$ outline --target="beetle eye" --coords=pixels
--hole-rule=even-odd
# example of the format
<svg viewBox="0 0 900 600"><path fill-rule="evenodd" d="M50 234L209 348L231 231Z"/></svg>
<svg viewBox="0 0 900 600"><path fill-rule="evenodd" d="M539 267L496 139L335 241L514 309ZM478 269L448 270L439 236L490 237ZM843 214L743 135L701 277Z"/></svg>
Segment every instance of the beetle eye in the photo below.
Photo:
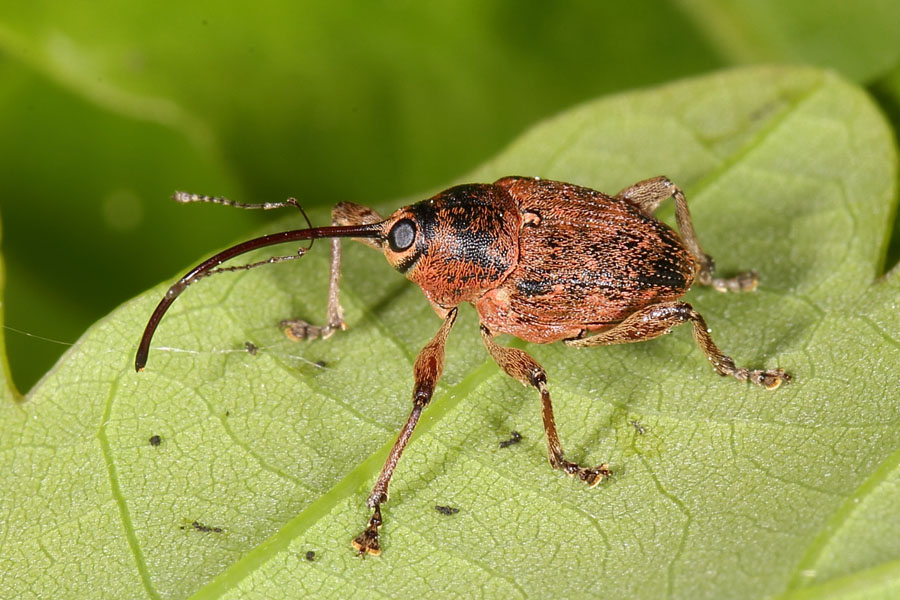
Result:
<svg viewBox="0 0 900 600"><path fill-rule="evenodd" d="M416 232L416 226L410 219L402 219L394 225L388 234L388 242L392 251L399 252L407 249L414 243Z"/></svg>

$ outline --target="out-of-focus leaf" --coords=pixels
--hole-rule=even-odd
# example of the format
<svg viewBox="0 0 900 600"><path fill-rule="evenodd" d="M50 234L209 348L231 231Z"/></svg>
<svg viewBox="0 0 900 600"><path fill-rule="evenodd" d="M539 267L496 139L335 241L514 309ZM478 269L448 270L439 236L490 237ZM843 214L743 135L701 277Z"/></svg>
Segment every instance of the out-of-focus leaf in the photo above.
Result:
<svg viewBox="0 0 900 600"><path fill-rule="evenodd" d="M674 0L692 19L694 24L731 64L769 62L811 64L834 69L858 81L865 82L876 80L900 63L900 46L897 41L900 30L900 4L892 0L866 0L851 3L839 0Z"/></svg>
<svg viewBox="0 0 900 600"><path fill-rule="evenodd" d="M895 138L895 144L900 138L900 102L900 65L884 78L870 86L872 91L892 126ZM900 213L895 213L893 229L885 258L885 271L893 268L900 260Z"/></svg>
<svg viewBox="0 0 900 600"><path fill-rule="evenodd" d="M181 207L167 199L176 187L239 195L239 187L215 158L196 153L184 136L166 127L122 117L89 104L15 64L0 62L0 197L4 221L3 251L11 284L4 296L9 325L35 335L72 342L93 322L121 302L121 298L138 293L150 281L158 281L184 265L185 259L236 237L252 221L243 213L218 207ZM24 391L53 365L44 352L60 354L59 345L11 332L8 336L11 363Z"/></svg>
<svg viewBox="0 0 900 600"><path fill-rule="evenodd" d="M86 5L34 2L5 10L1 40L19 57L67 86L117 112L164 123L192 137L201 148L215 141L247 188L267 197L300 194L306 203L385 198L446 180L479 163L527 124L569 104L607 91L667 79L721 65L701 38L678 34L689 24L676 8L661 0L637 5L581 1L550 4L528 11L517 1L442 0L429 3L399 3L386 0L340 3L270 1L248 7L204 1L178 5L177 13L161 4L126 4L102 0Z"/></svg>

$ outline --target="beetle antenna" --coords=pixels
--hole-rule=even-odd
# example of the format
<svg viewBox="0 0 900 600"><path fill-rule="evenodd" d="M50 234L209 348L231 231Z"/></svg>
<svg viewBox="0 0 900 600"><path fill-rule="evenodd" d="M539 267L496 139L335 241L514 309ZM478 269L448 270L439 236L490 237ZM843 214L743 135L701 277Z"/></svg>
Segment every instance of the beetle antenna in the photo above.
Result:
<svg viewBox="0 0 900 600"><path fill-rule="evenodd" d="M289 198L283 202L249 203L236 202L224 197L203 195L194 194L182 191L176 191L171 198L177 202L186 204L195 202L216 204L245 209L251 209L269 210L283 208L290 206L294 206L302 210L298 202L295 198Z"/></svg>
<svg viewBox="0 0 900 600"><path fill-rule="evenodd" d="M358 238L381 238L383 234L383 223L361 225L320 227L292 230L270 234L249 240L228 248L209 258L193 268L174 284L169 289L156 307L145 328L135 358L135 371L142 371L147 362L151 340L163 316L174 301L189 285L209 275L231 269L230 267L218 268L221 264L240 255L268 246L305 240L345 237ZM273 257L274 260L266 260L234 268L233 270L242 270L265 264L290 260L286 257ZM289 259L298 258L305 254L307 250L301 249L298 253Z"/></svg>
<svg viewBox="0 0 900 600"><path fill-rule="evenodd" d="M182 191L175 191L171 198L176 202L186 204L195 202L217 204L231 207L254 210L270 210L288 207L292 206L297 208L304 218L309 228L313 228L311 222L307 214L298 201L294 198L290 197L283 202L249 203L245 203L233 201L225 197L194 194ZM310 238L310 242L306 249L308 251L312 247L314 240ZM228 270L238 270L236 269L225 269Z"/></svg>

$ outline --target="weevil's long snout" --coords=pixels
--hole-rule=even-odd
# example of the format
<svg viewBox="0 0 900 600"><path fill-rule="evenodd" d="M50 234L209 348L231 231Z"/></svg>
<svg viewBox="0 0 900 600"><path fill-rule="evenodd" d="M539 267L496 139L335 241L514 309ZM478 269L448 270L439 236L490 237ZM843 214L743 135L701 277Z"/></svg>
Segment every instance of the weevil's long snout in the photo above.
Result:
<svg viewBox="0 0 900 600"><path fill-rule="evenodd" d="M171 286L159 303L150 318L143 333L135 358L135 371L142 371L147 363L150 344L155 331L167 310L175 300L189 285L213 272L224 262L241 255L265 247L285 243L316 239L342 237L384 240L383 222L355 225L310 228L285 231L255 238L233 246L215 255L193 268L177 282Z"/></svg>

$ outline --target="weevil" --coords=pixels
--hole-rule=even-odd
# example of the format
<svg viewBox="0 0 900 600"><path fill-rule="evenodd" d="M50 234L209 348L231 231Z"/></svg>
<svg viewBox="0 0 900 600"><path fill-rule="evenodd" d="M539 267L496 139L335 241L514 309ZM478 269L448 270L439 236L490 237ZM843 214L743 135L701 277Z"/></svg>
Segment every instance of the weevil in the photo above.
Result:
<svg viewBox="0 0 900 600"><path fill-rule="evenodd" d="M149 319L134 362L138 372L146 365L151 339L166 310L186 287L206 275L299 258L305 251L236 267L219 267L224 262L247 252L280 243L331 238L331 258L326 322L317 326L296 318L281 322L286 335L294 340L325 338L346 327L339 298L341 255L340 238L350 237L383 253L389 264L420 287L443 323L414 362L413 406L365 503L372 512L366 528L351 542L360 555L381 553L382 505L387 501L390 479L425 407L429 404L444 366L445 344L461 303L473 304L480 318L480 332L488 352L505 373L539 393L550 465L594 487L612 474L607 463L589 467L566 460L558 434L545 370L524 350L498 345L494 336L506 333L532 343L560 342L578 348L643 341L659 337L680 323L691 322L695 341L719 374L773 389L792 378L781 368L756 370L740 367L714 344L703 316L680 299L695 282L723 292L755 290L759 276L752 270L730 278L715 278L713 259L704 252L694 230L684 193L666 177L657 177L629 186L612 196L581 186L539 178L505 177L493 183L458 185L383 218L372 209L346 202L334 206L331 226L292 230L259 237L224 250L195 267L170 288ZM246 208L300 207L293 199L283 203L241 204L221 198L177 193L175 199L184 202L211 202ZM679 234L653 216L658 204L672 197Z"/></svg>

